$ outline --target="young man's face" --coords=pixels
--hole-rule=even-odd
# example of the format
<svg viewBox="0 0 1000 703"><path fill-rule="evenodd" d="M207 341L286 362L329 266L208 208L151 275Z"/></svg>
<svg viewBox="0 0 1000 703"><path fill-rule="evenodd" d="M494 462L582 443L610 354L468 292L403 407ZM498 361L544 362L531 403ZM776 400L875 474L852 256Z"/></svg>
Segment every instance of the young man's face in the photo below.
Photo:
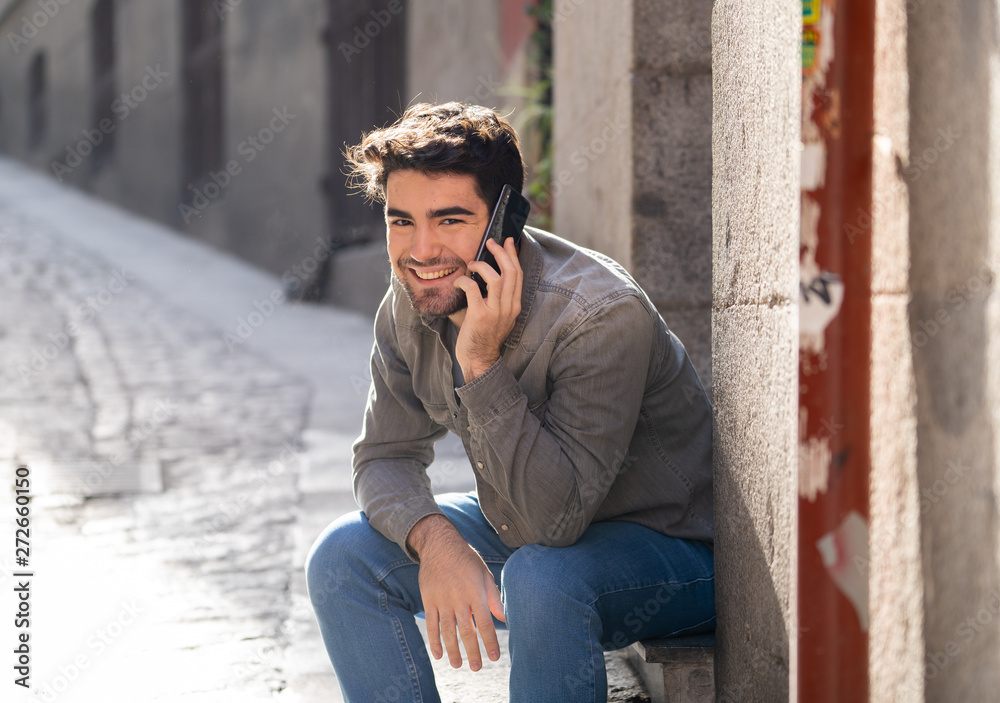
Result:
<svg viewBox="0 0 1000 703"><path fill-rule="evenodd" d="M425 174L411 169L391 172L387 179L385 211L388 255L396 275L404 285L414 309L421 314L443 317L452 315L466 307L466 294L454 285L457 278L468 274L466 263L475 258L489 219L489 208L476 191L474 176L467 174Z"/></svg>

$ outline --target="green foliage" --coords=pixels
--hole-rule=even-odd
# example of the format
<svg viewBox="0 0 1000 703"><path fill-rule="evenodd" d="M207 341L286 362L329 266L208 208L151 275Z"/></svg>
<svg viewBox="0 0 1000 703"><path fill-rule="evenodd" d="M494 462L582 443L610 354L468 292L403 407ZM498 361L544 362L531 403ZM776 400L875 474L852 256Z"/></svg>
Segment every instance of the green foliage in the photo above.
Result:
<svg viewBox="0 0 1000 703"><path fill-rule="evenodd" d="M526 4L526 12L537 24L531 36L531 49L528 57L533 66L534 82L527 86L526 92L527 104L524 116L539 138L540 150L539 160L532 172L532 179L528 186L528 194L537 206L539 227L551 228L551 207L550 196L552 183L553 151L552 131L553 123L552 91L553 85L552 62L552 38L553 0L539 0Z"/></svg>

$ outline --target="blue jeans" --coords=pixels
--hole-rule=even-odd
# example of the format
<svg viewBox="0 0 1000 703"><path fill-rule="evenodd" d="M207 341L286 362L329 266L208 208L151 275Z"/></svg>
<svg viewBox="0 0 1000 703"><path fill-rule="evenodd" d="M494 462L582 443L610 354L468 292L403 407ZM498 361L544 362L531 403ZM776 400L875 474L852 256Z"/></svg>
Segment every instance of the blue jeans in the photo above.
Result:
<svg viewBox="0 0 1000 703"><path fill-rule="evenodd" d="M604 651L621 648L646 637L713 631L715 625L713 553L704 543L665 536L638 524L626 522L593 523L572 547L552 548L532 544L515 549L505 546L482 514L475 494L444 494L435 499L463 537L479 552L500 586L509 637L511 703L606 701L607 691ZM333 522L315 542L306 563L308 589L326 647L347 703L402 701L439 702L430 660L414 617L423 610L418 585L418 566L395 544L370 527L364 513L353 512Z"/></svg>

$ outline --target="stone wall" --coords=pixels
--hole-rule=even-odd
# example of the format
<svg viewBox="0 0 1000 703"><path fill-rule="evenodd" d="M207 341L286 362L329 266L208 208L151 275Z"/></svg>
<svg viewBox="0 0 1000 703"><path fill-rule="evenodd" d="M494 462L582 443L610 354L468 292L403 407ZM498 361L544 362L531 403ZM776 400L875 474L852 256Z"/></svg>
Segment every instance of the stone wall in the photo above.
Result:
<svg viewBox="0 0 1000 703"><path fill-rule="evenodd" d="M555 148L552 195L556 234L608 254L629 269L649 294L670 327L685 344L707 389L712 384L711 353L711 66L710 3L639 0L615 3L586 3L579 0L558 0L555 4Z"/></svg>
<svg viewBox="0 0 1000 703"><path fill-rule="evenodd" d="M712 336L715 412L715 479L717 602L716 689L719 702L786 701L794 687L797 592L797 482L799 165L801 83L800 68L801 5L795 0L749 3L738 0L717 0L714 7L713 231L714 235Z"/></svg>
<svg viewBox="0 0 1000 703"><path fill-rule="evenodd" d="M409 56L407 71L408 94L402 97L404 110L408 101L427 102L443 102L454 100L492 107L501 107L510 99L510 95L498 94L505 83L503 60L500 42L499 9L500 0L472 3L455 0L409 0L407 10L407 37Z"/></svg>
<svg viewBox="0 0 1000 703"><path fill-rule="evenodd" d="M995 289L1000 266L1000 179L1000 78L998 74L998 10L996 0L956 3L946 0L924 0L908 3L910 102L910 158L903 171L909 189L912 302L909 309L913 364L917 395L917 464L920 492L925 618L925 681L927 702L995 700L1000 682L1000 570L998 566L998 430L1000 402L1000 300Z"/></svg>
<svg viewBox="0 0 1000 703"><path fill-rule="evenodd" d="M920 499L917 486L915 393L908 316L909 292L909 213L905 173L897 166L910 161L906 19L906 0L887 0L876 3L873 178L872 211L848 217L847 244L872 236L872 313L870 525L868 574L869 586L869 689L871 702L902 703L923 700L923 587L920 552Z"/></svg>

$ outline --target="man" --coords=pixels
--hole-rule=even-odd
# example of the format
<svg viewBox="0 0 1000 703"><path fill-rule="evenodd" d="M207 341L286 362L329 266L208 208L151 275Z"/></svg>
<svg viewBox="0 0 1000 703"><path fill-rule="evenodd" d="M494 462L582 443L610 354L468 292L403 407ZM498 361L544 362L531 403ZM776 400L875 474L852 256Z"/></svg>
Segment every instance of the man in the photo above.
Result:
<svg viewBox="0 0 1000 703"><path fill-rule="evenodd" d="M508 122L487 108L452 103L412 106L393 126L370 133L348 153L356 184L384 206L393 280L376 316L371 386L362 433L354 447L354 492L363 510L335 521L316 541L307 564L308 587L327 649L347 701L438 701L429 659L413 615L424 612L432 655L461 667L460 639L473 671L481 668L480 638L490 660L500 656L495 627L504 622L509 631L510 701L606 701L607 689L603 652L654 636L711 631L715 625L712 543L711 407L683 347L627 272L610 259L534 228L526 228L520 245L488 243L500 271L474 259L503 184L522 190L524 169L516 134ZM461 438L475 473L477 492L432 497L426 469L433 459L433 443L450 430ZM482 296L471 272L485 279L488 294Z"/></svg>

